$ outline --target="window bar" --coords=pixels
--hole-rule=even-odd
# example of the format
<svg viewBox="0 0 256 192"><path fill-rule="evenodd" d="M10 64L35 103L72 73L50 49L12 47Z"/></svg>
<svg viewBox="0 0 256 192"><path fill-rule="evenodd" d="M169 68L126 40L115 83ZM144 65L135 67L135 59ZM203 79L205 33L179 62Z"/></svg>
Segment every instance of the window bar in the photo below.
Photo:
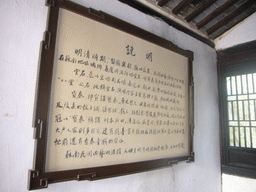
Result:
<svg viewBox="0 0 256 192"><path fill-rule="evenodd" d="M239 108L238 93L238 88L237 84L238 80L237 82L237 76L235 76L235 81L236 95L237 105L237 109L238 123L238 135L239 141L238 139L239 143L239 147L241 147L241 139L240 136L241 138L240 131L240 126L239 121L240 123L239 115L240 117Z"/></svg>
<svg viewBox="0 0 256 192"><path fill-rule="evenodd" d="M227 103L228 115L228 119L227 117L228 121L232 121L233 120L233 116L232 112L233 114L232 105L232 101L228 101Z"/></svg>
<svg viewBox="0 0 256 192"><path fill-rule="evenodd" d="M232 86L231 77L227 77L227 78L229 81L228 85L230 88L230 92L229 92L231 96L232 94ZM230 101L232 113L232 120L234 120L234 106L233 102L235 101ZM235 130L233 126L231 127L233 131L233 145L235 148ZM229 140L230 140L230 132L229 134ZM229 141L229 145L230 145L230 141Z"/></svg>
<svg viewBox="0 0 256 192"><path fill-rule="evenodd" d="M239 76L240 81L237 82L237 85L239 82L240 86L240 95L244 94L243 93L242 80L242 79L240 75L236 76L238 77ZM238 85L237 86L238 88ZM238 93L237 92L237 94L238 94Z"/></svg>
<svg viewBox="0 0 256 192"><path fill-rule="evenodd" d="M233 95L237 95L237 91L236 93L237 89L236 76L233 76L232 79L232 85L234 93L231 94Z"/></svg>
<svg viewBox="0 0 256 192"><path fill-rule="evenodd" d="M254 109L255 119L253 120L256 120L256 106L255 108L256 104L256 100L254 100Z"/></svg>
<svg viewBox="0 0 256 192"><path fill-rule="evenodd" d="M253 88L253 92L254 94L256 90L255 89L255 84L254 80L255 82L255 77L256 73L254 73L253 75L252 73L252 78Z"/></svg>
<svg viewBox="0 0 256 192"><path fill-rule="evenodd" d="M234 122L234 107L233 102L235 101L231 101L232 114L232 119Z"/></svg>
<svg viewBox="0 0 256 192"><path fill-rule="evenodd" d="M252 104L251 107L253 108L251 109L254 114L253 117L255 118L251 119L255 121L256 119L255 106L255 99L251 100ZM252 118L252 117L251 116L251 118Z"/></svg>
<svg viewBox="0 0 256 192"><path fill-rule="evenodd" d="M249 85L249 93L252 94L253 94L254 89L253 91L254 87L253 86L253 74L249 74L248 76L249 80L248 79Z"/></svg>
<svg viewBox="0 0 256 192"><path fill-rule="evenodd" d="M230 109L232 114L231 115L231 120L234 120L234 113L233 115L234 111L233 106L234 108L233 104L233 101L229 101L230 105Z"/></svg>
<svg viewBox="0 0 256 192"><path fill-rule="evenodd" d="M234 105L233 105L233 101L230 102L231 103L231 110L232 110L232 120L234 120ZM235 147L235 130L234 127L232 126L232 130L233 130L233 145ZM229 139L230 139L230 136L229 136ZM229 144L231 143L229 142ZM230 134L229 134L230 135Z"/></svg>
<svg viewBox="0 0 256 192"><path fill-rule="evenodd" d="M241 120L245 121L245 110L244 101L241 101L242 105L243 119Z"/></svg>
<svg viewBox="0 0 256 192"><path fill-rule="evenodd" d="M229 144L230 146L234 146L234 142L233 133L234 130L233 127L229 126ZM233 138L232 140L230 139ZM232 136L232 137L231 138L231 136Z"/></svg>
<svg viewBox="0 0 256 192"><path fill-rule="evenodd" d="M249 98L250 111L249 112L251 116L251 121L254 121L255 120L255 116L254 107L255 109L254 104L254 99L251 99Z"/></svg>
<svg viewBox="0 0 256 192"><path fill-rule="evenodd" d="M230 84L230 79L229 81L230 77L226 77L226 87L225 85L226 89L226 93L228 93L226 95L228 96L230 92L229 90Z"/></svg>
<svg viewBox="0 0 256 192"><path fill-rule="evenodd" d="M242 88L241 83L241 76L239 75L235 77L237 78L237 80L236 84L237 82L237 93L238 95L240 91L240 96L242 93L241 86ZM240 85L240 89L238 91L239 83ZM240 81L238 81L238 76L239 78Z"/></svg>
<svg viewBox="0 0 256 192"><path fill-rule="evenodd" d="M242 94L246 94L244 93L243 80L243 76L241 74L241 86Z"/></svg>
<svg viewBox="0 0 256 192"><path fill-rule="evenodd" d="M245 143L244 134L244 127L240 127L241 135L241 146L239 147L245 147Z"/></svg>
<svg viewBox="0 0 256 192"><path fill-rule="evenodd" d="M249 99L249 88L248 77L248 73L246 76L247 93L247 95L248 109L249 110L248 113L249 121L250 135L251 144L251 148L253 148L252 144L253 146L252 137L251 122L250 108Z"/></svg>
<svg viewBox="0 0 256 192"><path fill-rule="evenodd" d="M241 95L245 94L244 93L243 80L243 79L242 75L240 75L241 90ZM245 148L247 145L246 130L246 129L247 128L243 127L244 129L245 143ZM244 116L244 105L243 104L244 104L242 101L242 106L243 116L243 121L245 119ZM238 122L239 124L240 127L240 121Z"/></svg>
<svg viewBox="0 0 256 192"><path fill-rule="evenodd" d="M235 127L233 125L232 129L233 127L233 146L236 147L236 142L235 131Z"/></svg>
<svg viewBox="0 0 256 192"><path fill-rule="evenodd" d="M246 131L245 127L243 127L244 131L244 136L245 148L247 148L247 142Z"/></svg>
<svg viewBox="0 0 256 192"><path fill-rule="evenodd" d="M241 94L244 95L245 93L244 92L243 81L243 77L241 74L240 78L241 76L241 82L240 80L241 84ZM244 132L245 142L245 146L247 149L247 139L248 139L246 135L246 127L244 127ZM245 120L244 106L244 102L242 100L242 106L243 116L243 120Z"/></svg>
<svg viewBox="0 0 256 192"><path fill-rule="evenodd" d="M230 79L230 95L233 95L232 84L232 77L228 78Z"/></svg>

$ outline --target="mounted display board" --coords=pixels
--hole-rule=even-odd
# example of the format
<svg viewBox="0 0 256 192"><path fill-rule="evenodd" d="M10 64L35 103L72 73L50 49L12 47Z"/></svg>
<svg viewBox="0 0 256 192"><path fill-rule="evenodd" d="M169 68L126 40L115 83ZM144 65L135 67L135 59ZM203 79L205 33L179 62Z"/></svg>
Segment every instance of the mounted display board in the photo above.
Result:
<svg viewBox="0 0 256 192"><path fill-rule="evenodd" d="M193 144L193 88L192 67L193 53L179 48L168 41L105 13L86 8L69 1L50 1L46 2L49 7L48 25L41 48L34 117L35 137L36 141L35 150L34 169L29 171L29 190L47 187L49 183L71 180L93 180L150 170L166 166L185 160L189 162L194 160Z"/></svg>

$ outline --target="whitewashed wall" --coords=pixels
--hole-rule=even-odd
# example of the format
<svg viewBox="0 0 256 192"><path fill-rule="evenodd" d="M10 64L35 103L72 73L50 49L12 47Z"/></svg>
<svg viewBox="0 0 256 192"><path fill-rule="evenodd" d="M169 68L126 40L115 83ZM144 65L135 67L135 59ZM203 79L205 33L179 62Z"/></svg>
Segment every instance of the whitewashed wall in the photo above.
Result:
<svg viewBox="0 0 256 192"><path fill-rule="evenodd" d="M219 141L218 99L217 88L216 61L216 54L215 50L195 39L169 26L161 21L157 20L121 3L116 0L76 0L77 3L103 11L165 38L171 41L182 48L192 50L194 54L195 108L195 142L194 142L196 158L194 163L190 164L182 163L176 166L159 170L103 180L99 181L89 182L85 181L81 182L73 181L49 185L45 192L59 191L64 192L80 192L84 191L93 192L151 192L221 192L220 154ZM0 40L1 44L0 49L0 141L0 191L5 192L20 192L27 191L28 170L32 168L34 146L32 120L34 97L37 69L37 63L39 55L39 44L43 37L43 33L46 27L47 7L44 6L44 0L2 0L0 3Z"/></svg>

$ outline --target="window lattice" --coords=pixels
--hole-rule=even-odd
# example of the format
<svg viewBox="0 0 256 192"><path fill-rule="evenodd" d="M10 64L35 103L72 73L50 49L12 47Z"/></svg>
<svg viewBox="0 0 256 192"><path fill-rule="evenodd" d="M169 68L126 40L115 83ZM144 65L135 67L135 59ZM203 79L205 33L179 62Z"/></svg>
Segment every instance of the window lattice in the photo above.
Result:
<svg viewBox="0 0 256 192"><path fill-rule="evenodd" d="M226 77L227 89L227 97L229 132L229 145L235 147L256 148L256 73L248 74Z"/></svg>

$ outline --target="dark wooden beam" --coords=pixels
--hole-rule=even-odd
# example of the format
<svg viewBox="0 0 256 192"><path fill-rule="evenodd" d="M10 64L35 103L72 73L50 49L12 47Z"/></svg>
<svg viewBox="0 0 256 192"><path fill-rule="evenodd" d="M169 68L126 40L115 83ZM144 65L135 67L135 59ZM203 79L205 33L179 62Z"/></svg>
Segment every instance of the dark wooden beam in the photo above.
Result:
<svg viewBox="0 0 256 192"><path fill-rule="evenodd" d="M156 11L157 10L152 9L145 5L137 1L133 0L118 0L121 2L125 3L134 8L146 14L160 18L165 22L171 26L189 35L206 44L213 48L215 48L215 44L210 40L200 35L176 22L165 16Z"/></svg>
<svg viewBox="0 0 256 192"><path fill-rule="evenodd" d="M158 0L157 3L158 6L162 7L167 4L170 0Z"/></svg>
<svg viewBox="0 0 256 192"><path fill-rule="evenodd" d="M256 3L256 2L251 0L247 0L247 2L246 2L231 13L223 19L221 20L213 26L207 30L206 31L206 32L209 36L211 34L223 26L227 24L236 17L242 13L246 10L251 6Z"/></svg>
<svg viewBox="0 0 256 192"><path fill-rule="evenodd" d="M238 21L240 22L238 22L234 24L228 28L226 28L228 29L220 33L216 34L214 34L214 39L215 39L223 34L229 30L237 25L241 22L243 21L251 15L255 13L256 12L256 8L255 10L247 15L248 16L242 19Z"/></svg>
<svg viewBox="0 0 256 192"><path fill-rule="evenodd" d="M172 13L176 15L179 13L193 1L194 0L184 0L180 2L177 6L172 9Z"/></svg>
<svg viewBox="0 0 256 192"><path fill-rule="evenodd" d="M223 49L217 51L217 57L218 63L223 63L223 64L227 63L228 64L231 62L242 60L250 58L256 58L256 40L253 41L237 45L234 46L229 48Z"/></svg>
<svg viewBox="0 0 256 192"><path fill-rule="evenodd" d="M227 2L222 5L218 8L216 9L210 14L202 20L196 24L196 27L199 29L206 25L207 24L219 15L225 11L231 6L235 4L238 0L228 0Z"/></svg>
<svg viewBox="0 0 256 192"><path fill-rule="evenodd" d="M211 5L217 1L218 0L207 0L209 1L204 0L204 3L198 8L190 14L184 19L188 22L189 22L195 18L199 15L206 9L211 6Z"/></svg>

